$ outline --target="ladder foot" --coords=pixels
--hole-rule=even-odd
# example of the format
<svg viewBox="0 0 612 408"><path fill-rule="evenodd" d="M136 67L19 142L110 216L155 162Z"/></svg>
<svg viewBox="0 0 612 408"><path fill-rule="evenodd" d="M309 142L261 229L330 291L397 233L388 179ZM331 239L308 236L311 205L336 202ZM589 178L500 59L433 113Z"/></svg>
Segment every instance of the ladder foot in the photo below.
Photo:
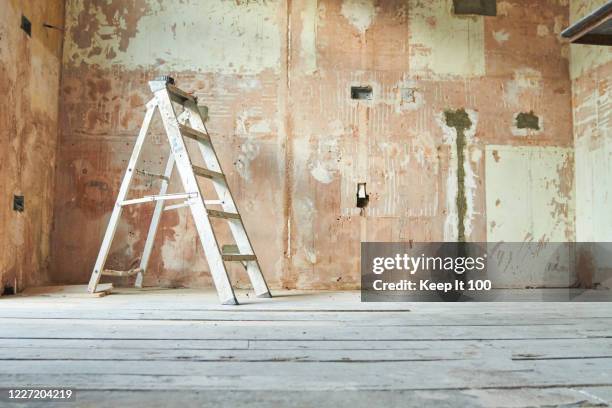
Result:
<svg viewBox="0 0 612 408"><path fill-rule="evenodd" d="M236 298L234 297L227 300L223 301L222 300L222 305L237 305L239 304Z"/></svg>
<svg viewBox="0 0 612 408"><path fill-rule="evenodd" d="M257 294L256 297L259 298L272 298L272 296L270 292L269 291L261 294Z"/></svg>

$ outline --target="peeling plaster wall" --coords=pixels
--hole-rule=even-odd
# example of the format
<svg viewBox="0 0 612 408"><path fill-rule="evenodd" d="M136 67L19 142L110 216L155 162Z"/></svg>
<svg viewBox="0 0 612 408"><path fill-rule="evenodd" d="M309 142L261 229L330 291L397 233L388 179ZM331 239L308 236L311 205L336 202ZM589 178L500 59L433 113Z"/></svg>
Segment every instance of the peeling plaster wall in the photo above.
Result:
<svg viewBox="0 0 612 408"><path fill-rule="evenodd" d="M611 201L612 189L612 48L604 46L577 45L571 45L571 60L573 115L575 142L576 178L576 240L584 242L612 242L612 215L608 209ZM570 2L571 20L575 21L606 2L602 0L574 0Z"/></svg>
<svg viewBox="0 0 612 408"><path fill-rule="evenodd" d="M54 171L58 133L58 102L60 74L62 33L42 27L44 22L61 27L63 23L63 1L29 1L1 0L0 5L0 92L2 99L0 109L0 184L2 191L0 210L0 296L6 287L21 290L26 286L40 284L47 281L50 252L50 237L52 224ZM25 199L25 212L13 211L13 195L23 195ZM32 22L32 37L28 36L20 27L22 13Z"/></svg>
<svg viewBox="0 0 612 408"><path fill-rule="evenodd" d="M273 287L306 288L355 288L359 286L359 241L487 240L487 225L500 215L487 215L487 196L486 151L488 144L523 149L515 163L520 169L543 147L566 149L572 145L568 49L557 36L568 20L568 6L562 1L498 1L498 17L453 16L449 0L425 2L396 0L184 1L131 0L119 6L88 0L68 0L62 95L60 166L58 178L54 268L58 282L84 282L88 279L148 97L146 81L159 73L173 73L181 87L193 91L210 110L209 127L265 272ZM210 285L210 278L188 214L176 212L165 215L145 285ZM127 211L109 260L110 267L125 268L138 262L151 209ZM166 152L159 123L153 124L156 143L146 151L148 171L161 167L160 155ZM572 176L560 171L551 183L571 187L546 191L559 202L572 201ZM366 182L371 201L362 216L354 204L358 182ZM351 86L372 86L372 100L351 100ZM524 129L516 118L522 113L537 116L539 128ZM448 121L445 112L464 112L469 121L462 127ZM545 207L532 209L552 229L556 216ZM239 285L246 284L246 275L237 268L231 276ZM138 180L139 193L153 191L145 177ZM534 239L545 239L557 232L543 229ZM78 242L73 238L74 224L82 231Z"/></svg>

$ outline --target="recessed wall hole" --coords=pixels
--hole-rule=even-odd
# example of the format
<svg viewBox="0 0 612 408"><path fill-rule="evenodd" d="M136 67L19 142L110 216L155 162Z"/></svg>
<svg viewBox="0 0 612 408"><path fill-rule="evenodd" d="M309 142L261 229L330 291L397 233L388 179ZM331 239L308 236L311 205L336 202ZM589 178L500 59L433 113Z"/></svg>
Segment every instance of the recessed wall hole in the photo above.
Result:
<svg viewBox="0 0 612 408"><path fill-rule="evenodd" d="M5 286L2 292L2 296L16 295L15 288L11 286L10 286Z"/></svg>
<svg viewBox="0 0 612 408"><path fill-rule="evenodd" d="M525 129L540 130L539 117L532 111L529 112L522 112L517 114L515 120L517 129Z"/></svg>
<svg viewBox="0 0 612 408"><path fill-rule="evenodd" d="M22 195L14 195L13 204L13 210L19 212L23 212L24 210L25 203L24 196Z"/></svg>
<svg viewBox="0 0 612 408"><path fill-rule="evenodd" d="M370 86L352 86L351 89L351 99L360 100L371 100L372 98L372 87Z"/></svg>
<svg viewBox="0 0 612 408"><path fill-rule="evenodd" d="M31 37L31 23L29 19L26 16L22 15L21 18L21 28L27 35Z"/></svg>
<svg viewBox="0 0 612 408"><path fill-rule="evenodd" d="M453 0L453 11L455 15L473 15L492 16L496 16L497 9L496 4L496 0Z"/></svg>

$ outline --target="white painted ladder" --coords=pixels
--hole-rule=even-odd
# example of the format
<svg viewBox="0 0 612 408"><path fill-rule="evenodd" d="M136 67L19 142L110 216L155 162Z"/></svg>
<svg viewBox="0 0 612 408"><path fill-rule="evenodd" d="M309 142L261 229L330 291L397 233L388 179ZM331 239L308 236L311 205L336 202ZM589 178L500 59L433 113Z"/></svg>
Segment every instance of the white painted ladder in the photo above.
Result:
<svg viewBox="0 0 612 408"><path fill-rule="evenodd" d="M192 213L196 227L221 303L228 305L238 304L226 270L225 261L242 262L258 297L271 297L270 293L230 190L198 107L196 98L175 87L173 78L161 77L148 83L155 96L148 104L143 124L138 136L110 218L88 287L89 293L95 293L102 275L115 276L136 276L135 287L142 287L143 276L146 271L162 212L188 206ZM126 271L104 269L123 207L155 201L155 207L139 267ZM135 169L152 119L157 107L160 112L171 150L163 176ZM156 195L133 199L126 199L135 171L161 179L160 193ZM210 218L224 218L228 223L236 245L219 246ZM184 137L195 140L203 157L206 167L200 167L192 164L185 142ZM218 200L205 200L200 189L196 176L210 179L218 196ZM186 193L167 194L168 185L175 165ZM183 106L185 110L177 117L173 103ZM178 204L164 206L167 200L184 200ZM221 206L220 210L210 209L209 206Z"/></svg>

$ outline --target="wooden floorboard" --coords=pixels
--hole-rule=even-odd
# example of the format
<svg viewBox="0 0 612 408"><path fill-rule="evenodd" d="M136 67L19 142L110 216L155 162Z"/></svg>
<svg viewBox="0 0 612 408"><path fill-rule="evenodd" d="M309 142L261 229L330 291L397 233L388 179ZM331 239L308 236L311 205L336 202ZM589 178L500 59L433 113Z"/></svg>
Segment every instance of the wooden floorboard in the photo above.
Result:
<svg viewBox="0 0 612 408"><path fill-rule="evenodd" d="M243 305L236 307L220 307L213 292L190 290L122 290L103 298L84 297L74 289L49 292L36 291L32 296L0 297L0 387L77 387L82 406L151 406L272 406L424 406L607 406L612 399L612 311L607 303L492 303L466 304L424 303L361 303L357 292L284 292L274 299L253 299L242 292L237 293Z"/></svg>

